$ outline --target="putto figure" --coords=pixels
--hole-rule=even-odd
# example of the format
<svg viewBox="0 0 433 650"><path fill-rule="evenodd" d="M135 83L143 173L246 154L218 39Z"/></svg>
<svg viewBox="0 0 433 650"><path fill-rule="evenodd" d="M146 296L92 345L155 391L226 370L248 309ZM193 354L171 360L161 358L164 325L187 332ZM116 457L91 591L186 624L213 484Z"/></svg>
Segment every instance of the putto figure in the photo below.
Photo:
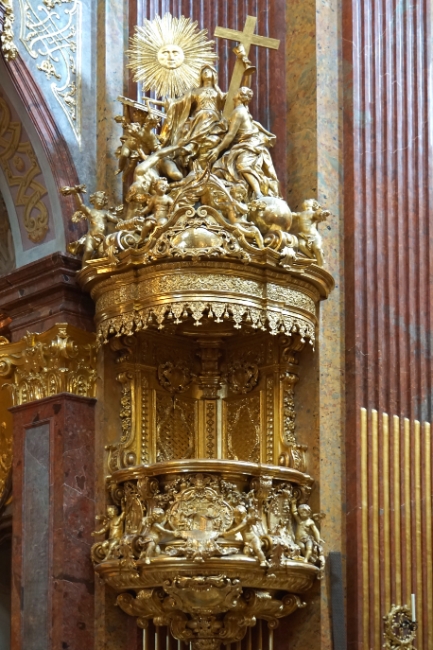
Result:
<svg viewBox="0 0 433 650"><path fill-rule="evenodd" d="M117 507L113 505L109 505L107 508L107 513L106 517L97 517L100 521L102 518L102 526L91 534L94 536L104 535L108 534L108 539L102 543L95 544L92 550L92 554L95 558L94 549L99 546L104 553L107 560L115 555L115 552L122 540L124 533L124 526L125 512L123 508L121 513L119 515Z"/></svg>
<svg viewBox="0 0 433 650"><path fill-rule="evenodd" d="M112 210L107 209L108 200L104 191L98 191L90 195L89 199L94 208L87 207L81 197L82 193L86 192L86 185L77 185L73 187L66 186L61 189L61 193L66 196L71 195L74 197L77 209L72 218L73 223L83 219L87 220L89 226L87 234L82 237L78 240L68 245L68 251L75 255L82 251L82 257L83 263L90 259L96 254L102 257L103 251L103 247L106 231L107 222L118 223L118 218Z"/></svg>
<svg viewBox="0 0 433 650"><path fill-rule="evenodd" d="M244 548L243 550L246 555L252 555L258 558L261 567L267 567L268 563L265 555L262 549L262 544L257 527L259 519L257 513L248 513L245 506L240 505L235 508L233 513L235 526L222 535L229 538L239 532L244 543Z"/></svg>
<svg viewBox="0 0 433 650"><path fill-rule="evenodd" d="M296 503L296 499L292 499L291 504L291 511L296 523L295 543L300 547L304 562L314 562L318 560L321 567L323 567L325 563L323 552L323 547L324 541L321 539L319 530L313 518L319 516L312 514L310 506L306 504L302 504L297 507Z"/></svg>
<svg viewBox="0 0 433 650"><path fill-rule="evenodd" d="M293 212L292 217L294 221L295 232L299 242L299 250L308 257L316 260L319 266L324 266L324 261L322 242L322 238L318 230L318 224L326 220L330 214L330 210L324 210L316 200L309 199L303 202L301 212Z"/></svg>

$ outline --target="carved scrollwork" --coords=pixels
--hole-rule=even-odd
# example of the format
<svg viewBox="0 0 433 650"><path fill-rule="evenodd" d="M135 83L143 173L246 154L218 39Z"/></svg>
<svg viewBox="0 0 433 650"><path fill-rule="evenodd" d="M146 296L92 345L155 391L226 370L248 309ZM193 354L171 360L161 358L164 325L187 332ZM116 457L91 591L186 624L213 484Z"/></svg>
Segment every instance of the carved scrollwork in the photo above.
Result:
<svg viewBox="0 0 433 650"><path fill-rule="evenodd" d="M174 362L170 361L165 361L167 362L159 364L157 371L158 380L161 386L171 394L176 394L185 392L189 387L194 376L191 372L187 364L181 361Z"/></svg>
<svg viewBox="0 0 433 650"><path fill-rule="evenodd" d="M80 141L81 77L80 63L81 59L81 48L80 37L82 30L81 21L82 3L78 0L69 0L66 8L64 0L46 0L42 3L38 3L31 0L18 0L21 12L20 28L20 40L28 53L37 63L36 68L43 73L47 79L51 81L51 91L67 118L78 141Z"/></svg>
<svg viewBox="0 0 433 650"><path fill-rule="evenodd" d="M180 209L175 224L161 233L155 233L155 244L151 238L150 247L144 254L146 261L153 261L168 258L190 258L195 259L221 257L232 257L248 261L250 256L239 244L236 238L217 222L214 209L207 206L196 209L192 208Z"/></svg>
<svg viewBox="0 0 433 650"><path fill-rule="evenodd" d="M243 487L245 479L239 484L240 476L236 474L236 463L225 462L235 483L227 481L221 471L207 473L190 471L177 476L165 475L163 463L159 480L143 470L138 478L123 480L118 483L112 479L108 488L115 506L108 506L106 517L102 517L103 525L95 534L106 534L107 540L94 546L93 559L98 565L118 557L122 559L126 551L136 563L153 564L164 558L165 567L169 558L180 558L198 565L211 558L231 556L243 562L255 559L261 567L282 570L294 561L315 566L322 572L324 563L322 545L316 522L319 516L313 515L304 500L309 483L301 486L288 482L277 481L264 473L254 477ZM292 470L277 470L284 474Z"/></svg>
<svg viewBox="0 0 433 650"><path fill-rule="evenodd" d="M217 650L222 642L226 644L242 640L248 628L254 625L257 618L265 620L270 628L275 628L278 624L278 619L305 605L299 597L293 594L287 594L280 598L265 590L242 590L241 581L222 575L202 576L180 577L165 581L162 588L139 590L135 598L129 593L120 594L117 598L117 604L128 614L136 617L140 627L146 627L149 619L157 625L169 625L173 636L180 640L191 643L194 650Z"/></svg>
<svg viewBox="0 0 433 650"><path fill-rule="evenodd" d="M229 367L225 375L225 378L232 392L235 393L246 394L253 390L257 384L259 379L259 369L256 363L245 361L238 361L233 362Z"/></svg>

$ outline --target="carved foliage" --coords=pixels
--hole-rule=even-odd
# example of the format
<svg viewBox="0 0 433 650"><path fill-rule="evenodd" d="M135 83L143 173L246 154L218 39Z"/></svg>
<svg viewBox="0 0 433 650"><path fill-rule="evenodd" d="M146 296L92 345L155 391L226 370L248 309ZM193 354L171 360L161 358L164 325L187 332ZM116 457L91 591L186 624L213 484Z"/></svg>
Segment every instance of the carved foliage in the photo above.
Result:
<svg viewBox="0 0 433 650"><path fill-rule="evenodd" d="M191 642L194 650L216 650L223 643L237 642L242 640L248 627L254 626L257 617L266 620L270 628L276 628L279 619L306 605L298 596L287 594L278 599L267 590L242 590L240 582L222 575L215 576L199 576L192 578L176 578L165 583L162 589L139 590L136 599L130 594L121 594L117 599L117 603L126 613L138 617L137 623L142 627L146 627L146 620L153 619L156 624L169 624L174 637L185 642Z"/></svg>
<svg viewBox="0 0 433 650"><path fill-rule="evenodd" d="M17 57L18 51L14 41L14 37L13 24L15 20L15 17L12 4L12 0L2 0L2 4L4 5L4 15L3 30L1 36L1 48L4 56L7 61L11 61Z"/></svg>

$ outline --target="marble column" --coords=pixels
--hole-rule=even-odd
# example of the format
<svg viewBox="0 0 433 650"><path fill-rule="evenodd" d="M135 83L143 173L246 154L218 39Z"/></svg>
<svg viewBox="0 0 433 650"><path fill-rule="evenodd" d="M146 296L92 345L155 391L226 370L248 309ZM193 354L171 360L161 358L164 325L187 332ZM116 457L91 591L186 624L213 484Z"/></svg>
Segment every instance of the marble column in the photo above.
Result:
<svg viewBox="0 0 433 650"><path fill-rule="evenodd" d="M326 514L320 524L326 552L345 553L344 416L344 346L343 240L344 226L341 204L343 174L341 109L340 104L341 82L341 0L288 0L285 13L286 33L287 154L287 200L292 209L298 210L305 199L314 198L333 213L320 227L325 249L325 268L333 274L336 285L328 300L320 306L320 327L316 353L306 348L301 354L310 357L302 362L303 372L296 387L297 437L300 443L308 445L307 459L309 472L316 482L312 497L313 510ZM325 578L308 594L307 607L282 621L275 632L274 643L276 649L303 650L311 646L326 650L333 650L332 617L329 566Z"/></svg>
<svg viewBox="0 0 433 650"><path fill-rule="evenodd" d="M67 649L94 648L94 586L93 567L90 559L91 533L94 523L94 410L95 400L66 393L14 407L13 494L15 506L13 521L12 628L12 650Z"/></svg>

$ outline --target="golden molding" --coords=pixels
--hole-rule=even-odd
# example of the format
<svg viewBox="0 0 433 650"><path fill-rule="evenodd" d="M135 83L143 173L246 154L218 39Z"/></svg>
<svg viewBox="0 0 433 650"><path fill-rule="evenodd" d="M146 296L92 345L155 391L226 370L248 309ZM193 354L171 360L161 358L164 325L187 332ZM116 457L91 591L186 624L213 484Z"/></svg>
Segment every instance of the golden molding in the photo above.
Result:
<svg viewBox="0 0 433 650"><path fill-rule="evenodd" d="M47 194L47 190L40 180L42 173L38 163L36 154L30 141L20 141L23 135L21 122L12 121L10 108L4 98L0 94L0 165L4 173L9 186L16 193L15 205L24 207L23 224L29 239L36 244L43 241L49 229L49 216L47 207L42 199Z"/></svg>
<svg viewBox="0 0 433 650"><path fill-rule="evenodd" d="M0 347L0 377L9 381L2 386L9 389L12 397L13 406L67 392L84 397L95 397L96 363L96 350L94 334L83 331L68 324L60 323L41 334L29 333L16 343L3 343Z"/></svg>
<svg viewBox="0 0 433 650"><path fill-rule="evenodd" d="M325 271L314 264L302 273L297 274L282 270L251 267L239 262L224 260L217 262L206 261L188 262L181 261L141 267L131 259L118 267L107 264L107 260L97 260L88 262L79 275L80 284L90 292L96 304L97 337L100 343L105 343L110 336L129 335L153 325L161 329L168 322L178 324L190 318L198 326L207 319L219 324L224 320L232 322L235 330L245 325L251 328L268 331L272 334L284 333L288 335L296 333L314 345L317 320L315 313L317 301L328 295L333 285L332 277Z"/></svg>
<svg viewBox="0 0 433 650"><path fill-rule="evenodd" d="M1 36L1 48L6 61L11 61L17 57L18 51L14 41L14 37L13 24L15 20L15 16L13 7L12 0L0 0L0 4L4 7L4 17L3 30Z"/></svg>

